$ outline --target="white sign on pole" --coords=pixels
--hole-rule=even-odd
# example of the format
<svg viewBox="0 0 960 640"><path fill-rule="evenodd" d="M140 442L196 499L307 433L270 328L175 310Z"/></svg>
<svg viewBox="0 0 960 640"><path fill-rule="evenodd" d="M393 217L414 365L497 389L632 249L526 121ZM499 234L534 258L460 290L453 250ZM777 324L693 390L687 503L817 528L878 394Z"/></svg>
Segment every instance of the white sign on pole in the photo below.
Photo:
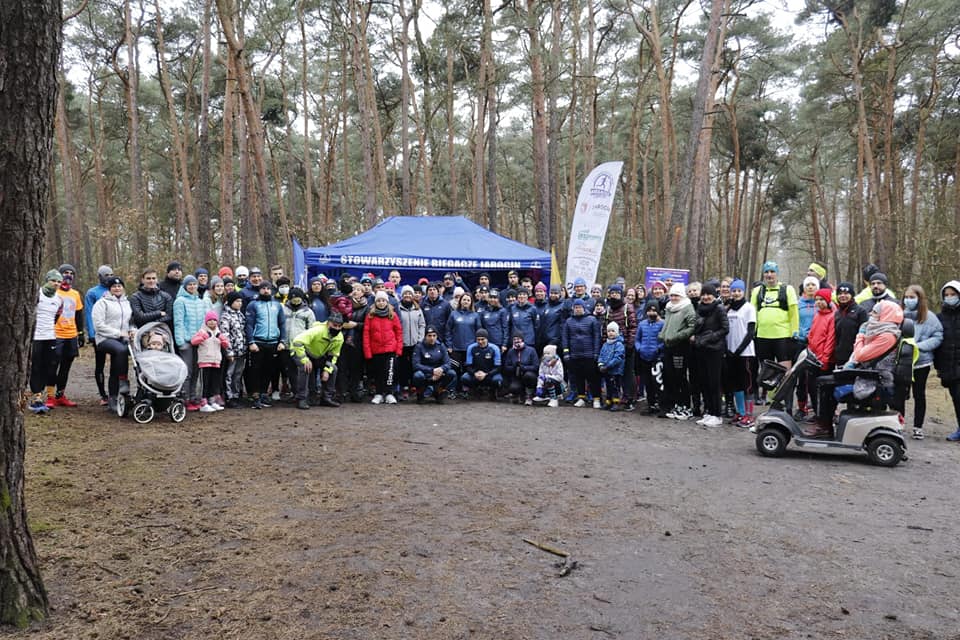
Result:
<svg viewBox="0 0 960 640"><path fill-rule="evenodd" d="M578 278L583 278L589 285L595 282L614 199L616 189L623 164L621 160L601 164L592 170L581 186L571 227L567 257L565 283L569 286Z"/></svg>

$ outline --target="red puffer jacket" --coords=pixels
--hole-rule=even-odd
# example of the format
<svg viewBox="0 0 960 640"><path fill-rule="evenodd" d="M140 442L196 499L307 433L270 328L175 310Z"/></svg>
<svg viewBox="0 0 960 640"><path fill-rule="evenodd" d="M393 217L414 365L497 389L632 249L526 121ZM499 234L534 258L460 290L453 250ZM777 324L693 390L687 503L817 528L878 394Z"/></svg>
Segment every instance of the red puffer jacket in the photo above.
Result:
<svg viewBox="0 0 960 640"><path fill-rule="evenodd" d="M402 355L403 345L402 326L398 314L392 312L392 317L377 316L372 309L366 316L363 335L363 348L365 358L369 360L373 355L393 352L398 356Z"/></svg>
<svg viewBox="0 0 960 640"><path fill-rule="evenodd" d="M836 345L834 315L832 307L816 311L811 328L808 334L808 347L817 357L823 365L823 370L829 370L832 366L834 359L834 350Z"/></svg>

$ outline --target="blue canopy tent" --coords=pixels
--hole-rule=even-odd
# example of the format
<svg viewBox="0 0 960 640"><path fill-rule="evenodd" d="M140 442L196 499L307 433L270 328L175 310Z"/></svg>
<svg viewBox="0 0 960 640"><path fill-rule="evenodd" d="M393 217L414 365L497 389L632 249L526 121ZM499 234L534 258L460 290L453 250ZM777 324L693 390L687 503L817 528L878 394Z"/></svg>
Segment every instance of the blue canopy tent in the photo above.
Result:
<svg viewBox="0 0 960 640"><path fill-rule="evenodd" d="M345 271L357 276L370 272L385 279L392 269L400 270L403 283L415 283L422 277L437 281L447 272L457 272L469 285L475 285L480 272L488 272L494 286L505 284L507 271L512 270L550 285L551 254L494 233L462 216L418 217L399 216L387 218L369 230L337 243L323 247L302 249L294 240L294 263L298 263L297 250L302 252L302 266L298 272L298 281L322 273L329 277L337 277Z"/></svg>

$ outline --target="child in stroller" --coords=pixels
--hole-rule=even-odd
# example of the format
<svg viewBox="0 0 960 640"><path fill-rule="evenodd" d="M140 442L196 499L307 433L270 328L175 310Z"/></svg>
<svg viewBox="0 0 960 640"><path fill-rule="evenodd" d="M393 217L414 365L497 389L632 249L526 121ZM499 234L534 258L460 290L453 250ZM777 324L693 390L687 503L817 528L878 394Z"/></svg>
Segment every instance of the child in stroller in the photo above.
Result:
<svg viewBox="0 0 960 640"><path fill-rule="evenodd" d="M181 396L182 387L187 377L186 365L175 351L171 331L165 323L153 322L140 327L129 345L137 381L137 392L133 399L132 415L135 421L141 424L149 423L154 418L156 411L167 411L172 421L176 423L182 422L186 415L186 408ZM125 397L124 402L118 403L118 414L124 416L130 399Z"/></svg>

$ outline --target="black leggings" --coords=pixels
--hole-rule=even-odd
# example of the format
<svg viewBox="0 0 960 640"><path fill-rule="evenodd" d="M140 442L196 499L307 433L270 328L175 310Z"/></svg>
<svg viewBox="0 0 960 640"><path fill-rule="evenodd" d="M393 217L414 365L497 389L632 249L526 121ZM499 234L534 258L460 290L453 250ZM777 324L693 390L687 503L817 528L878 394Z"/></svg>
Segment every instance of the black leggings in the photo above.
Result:
<svg viewBox="0 0 960 640"><path fill-rule="evenodd" d="M256 342L258 352L248 351L248 367L250 371L249 386L248 392L252 394L266 394L269 382L273 379L274 372L279 365L277 351L277 343L270 343Z"/></svg>
<svg viewBox="0 0 960 640"><path fill-rule="evenodd" d="M107 353L100 349L99 345L94 345L95 360L94 377L97 388L101 398L106 398L107 394L105 386L104 370L105 368Z"/></svg>
<svg viewBox="0 0 960 640"><path fill-rule="evenodd" d="M104 340L97 345L97 351L110 355L111 364L107 389L109 397L116 397L119 392L119 382L121 378L126 378L128 373L128 355L127 346L125 342L118 339L109 338Z"/></svg>
<svg viewBox="0 0 960 640"><path fill-rule="evenodd" d="M66 339L57 339L56 343L57 357L58 362L56 378L56 383L57 391L61 393L65 390L69 377L71 366L79 351L77 338L70 338Z"/></svg>
<svg viewBox="0 0 960 640"><path fill-rule="evenodd" d="M696 395L702 396L704 405L703 409L706 414L719 417L722 411L721 398L721 386L723 355L720 351L713 351L700 349L695 351L691 359L691 377L696 380Z"/></svg>
<svg viewBox="0 0 960 640"><path fill-rule="evenodd" d="M954 381L949 385L948 389L950 393L953 404L958 425L958 430L960 430L960 379Z"/></svg>

